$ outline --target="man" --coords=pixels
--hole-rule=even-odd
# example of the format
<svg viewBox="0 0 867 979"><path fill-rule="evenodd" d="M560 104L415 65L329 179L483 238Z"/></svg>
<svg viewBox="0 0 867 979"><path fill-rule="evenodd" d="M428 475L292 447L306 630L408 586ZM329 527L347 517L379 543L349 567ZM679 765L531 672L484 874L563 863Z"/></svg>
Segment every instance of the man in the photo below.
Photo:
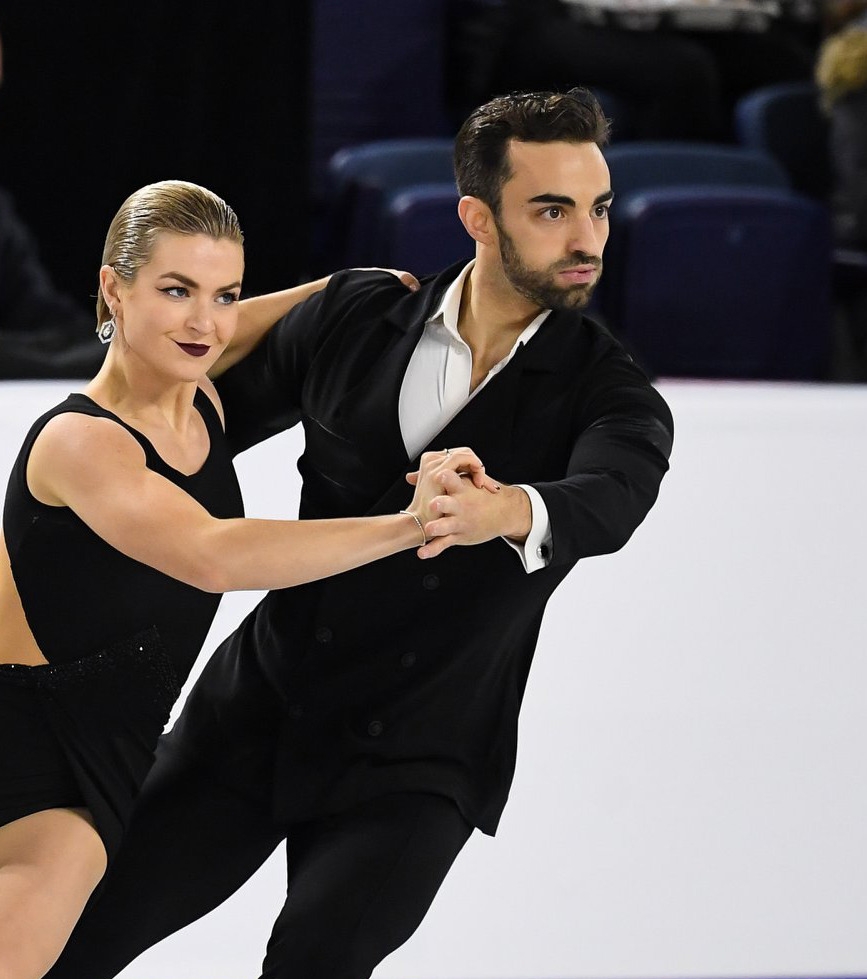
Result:
<svg viewBox="0 0 867 979"><path fill-rule="evenodd" d="M221 381L238 449L303 419L302 517L391 512L406 500L406 477L422 450L469 444L480 453L490 475L505 481L500 492L477 489L458 477L445 483L442 507L451 533L420 550L431 562L406 554L333 579L269 595L208 663L173 732L165 738L122 854L98 901L50 976L101 979L115 974L138 952L217 905L247 879L283 839L287 845L288 893L268 945L262 977L361 979L414 931L473 827L493 835L508 794L515 761L518 712L546 600L578 559L622 547L654 503L671 447L672 422L666 405L614 339L580 314L599 276L612 194L601 146L608 125L589 92L499 98L473 112L456 139L460 218L476 243L476 259L465 269L451 268L410 295L391 275L359 271L336 274L327 287L276 325L265 342Z"/></svg>

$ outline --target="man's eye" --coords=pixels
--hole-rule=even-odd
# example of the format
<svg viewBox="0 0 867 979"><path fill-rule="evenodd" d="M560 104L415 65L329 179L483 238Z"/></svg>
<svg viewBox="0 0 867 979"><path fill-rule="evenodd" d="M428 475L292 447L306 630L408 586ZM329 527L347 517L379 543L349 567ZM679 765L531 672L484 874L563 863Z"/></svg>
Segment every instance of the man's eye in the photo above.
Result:
<svg viewBox="0 0 867 979"><path fill-rule="evenodd" d="M543 213L549 218L553 220L559 219L563 214L563 209L558 206L553 206L545 209Z"/></svg>
<svg viewBox="0 0 867 979"><path fill-rule="evenodd" d="M606 204L601 204L603 205L598 205L594 208L594 212L597 217L602 218L607 217L609 213L610 209L610 205Z"/></svg>

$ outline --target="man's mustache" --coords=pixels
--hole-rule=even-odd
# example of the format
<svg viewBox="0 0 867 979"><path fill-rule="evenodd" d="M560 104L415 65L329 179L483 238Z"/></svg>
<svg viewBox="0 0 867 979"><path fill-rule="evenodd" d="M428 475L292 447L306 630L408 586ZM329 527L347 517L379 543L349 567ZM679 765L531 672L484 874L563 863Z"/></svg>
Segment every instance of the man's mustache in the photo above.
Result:
<svg viewBox="0 0 867 979"><path fill-rule="evenodd" d="M570 269L577 265L582 265L591 264L597 268L601 268L603 263L601 257L590 255L581 251L572 253L570 257L557 264L556 271Z"/></svg>

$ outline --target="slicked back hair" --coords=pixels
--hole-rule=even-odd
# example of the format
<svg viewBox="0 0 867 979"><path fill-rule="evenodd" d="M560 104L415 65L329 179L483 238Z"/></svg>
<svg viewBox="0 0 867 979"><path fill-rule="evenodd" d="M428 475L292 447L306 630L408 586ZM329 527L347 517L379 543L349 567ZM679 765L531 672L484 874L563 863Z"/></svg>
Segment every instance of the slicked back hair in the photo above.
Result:
<svg viewBox="0 0 867 979"><path fill-rule="evenodd" d="M495 215L499 215L503 185L512 175L508 155L508 147L511 140L541 143L562 141L576 143L592 142L601 148L608 141L611 123L604 115L597 99L588 89L578 87L563 93L547 92L525 92L499 96L474 110L461 127L456 137L454 162L457 186L460 194L478 198L488 205Z"/></svg>
<svg viewBox="0 0 867 979"><path fill-rule="evenodd" d="M181 180L167 180L147 185L134 192L121 206L110 225L105 242L102 264L111 266L119 278L128 284L133 282L139 269L150 261L156 239L161 232L191 235L203 234L216 240L227 239L243 246L243 235L235 212L223 199L204 187ZM97 326L108 319L111 315L100 288L97 299Z"/></svg>

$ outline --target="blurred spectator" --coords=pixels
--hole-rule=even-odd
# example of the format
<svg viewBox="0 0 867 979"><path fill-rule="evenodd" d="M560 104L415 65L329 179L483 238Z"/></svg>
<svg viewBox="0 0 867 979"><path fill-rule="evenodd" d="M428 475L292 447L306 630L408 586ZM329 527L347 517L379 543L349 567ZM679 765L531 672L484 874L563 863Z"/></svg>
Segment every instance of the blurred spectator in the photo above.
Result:
<svg viewBox="0 0 867 979"><path fill-rule="evenodd" d="M862 14L867 13L867 0L824 0L822 7L822 17L824 33L828 35L832 34L847 26Z"/></svg>
<svg viewBox="0 0 867 979"><path fill-rule="evenodd" d="M637 138L732 139L731 118L734 102L745 92L770 83L810 78L815 50L796 32L776 23L759 32L735 30L626 29L618 26L597 26L574 19L574 4L563 0L452 0L454 50L452 96L457 111L508 90L560 88L580 84L612 93L634 108L633 133ZM642 11L639 2L628 7L634 13ZM615 117L614 138L619 134Z"/></svg>
<svg viewBox="0 0 867 979"><path fill-rule="evenodd" d="M837 237L841 244L867 249L867 13L863 13L826 39L821 46L816 68L816 78L822 94L823 104L831 119L830 147L834 182L833 201Z"/></svg>
<svg viewBox="0 0 867 979"><path fill-rule="evenodd" d="M94 336L95 312L90 314L54 288L50 276L41 264L35 240L16 212L11 196L0 189L0 379L19 378L91 377L98 369L105 352ZM0 85L3 77L2 41L0 42Z"/></svg>
<svg viewBox="0 0 867 979"><path fill-rule="evenodd" d="M40 261L35 241L17 214L9 194L0 189L0 379L21 378L92 377L99 368L105 352L94 335L95 312L89 313L56 289Z"/></svg>
<svg viewBox="0 0 867 979"><path fill-rule="evenodd" d="M98 3L0 2L0 33L6 46L6 74L0 109L0 184L14 195L16 207L39 242L40 254L56 285L83 302L96 288L93 274L116 203L138 187L161 179L182 178L214 189L244 215L248 230L246 292L268 292L299 280L308 270L308 179L310 0L263 0L246 4L222 0L187 8L171 0L108 8Z"/></svg>
<svg viewBox="0 0 867 979"><path fill-rule="evenodd" d="M833 179L832 200L837 242L842 246L867 251L867 15L862 4L836 5L827 24L833 32L822 43L816 65L816 79L821 91L823 104L830 117L830 150ZM838 288L838 336L835 377L847 381L867 381L867 261L856 263L853 267L840 269Z"/></svg>

